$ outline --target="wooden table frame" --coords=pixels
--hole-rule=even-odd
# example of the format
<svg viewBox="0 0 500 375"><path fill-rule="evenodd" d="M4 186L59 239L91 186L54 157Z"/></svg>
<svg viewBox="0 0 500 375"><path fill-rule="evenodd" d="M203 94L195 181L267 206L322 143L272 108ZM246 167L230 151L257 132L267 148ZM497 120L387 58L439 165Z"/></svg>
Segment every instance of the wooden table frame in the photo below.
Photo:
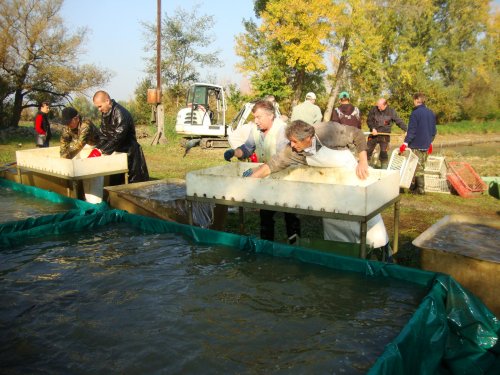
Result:
<svg viewBox="0 0 500 375"><path fill-rule="evenodd" d="M17 165L17 169L18 177L21 184L22 182L22 175L23 171L36 173L40 175L46 175L63 179L68 181L69 185L66 189L68 197L72 197L71 191L73 191L73 198L77 198L78 182L83 180L97 177L106 176L124 173L125 177L125 184L128 184L128 169L125 169L114 171L111 174L109 171L82 176L67 176L52 172L47 171L43 171L39 169L21 166Z"/></svg>
<svg viewBox="0 0 500 375"><path fill-rule="evenodd" d="M387 202L377 209L365 216L344 214L344 213L321 211L297 208L278 206L248 202L221 199L202 197L195 195L193 196L186 196L188 211L188 216L189 224L193 226L192 209L192 202L200 202L239 207L240 225L240 231L243 232L244 226L244 208L263 209L282 212L294 213L304 215L358 222L360 223L360 258L366 259L366 246L367 222L372 218L394 204L394 222L393 253L397 253L398 249L399 235L400 199L400 195Z"/></svg>

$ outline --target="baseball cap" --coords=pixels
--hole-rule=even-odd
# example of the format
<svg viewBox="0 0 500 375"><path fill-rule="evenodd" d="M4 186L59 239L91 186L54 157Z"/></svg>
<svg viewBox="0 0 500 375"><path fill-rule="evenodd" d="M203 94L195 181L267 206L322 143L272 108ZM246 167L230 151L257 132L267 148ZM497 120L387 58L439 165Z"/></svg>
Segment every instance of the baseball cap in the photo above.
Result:
<svg viewBox="0 0 500 375"><path fill-rule="evenodd" d="M350 97L349 93L345 91L341 92L339 95L339 99L345 99L343 98L349 99Z"/></svg>
<svg viewBox="0 0 500 375"><path fill-rule="evenodd" d="M62 119L61 121L63 125L68 125L71 121L72 119L78 115L78 111L74 108L70 107L65 107L62 111Z"/></svg>
<svg viewBox="0 0 500 375"><path fill-rule="evenodd" d="M307 99L312 99L316 100L316 95L312 92L308 92L305 97Z"/></svg>

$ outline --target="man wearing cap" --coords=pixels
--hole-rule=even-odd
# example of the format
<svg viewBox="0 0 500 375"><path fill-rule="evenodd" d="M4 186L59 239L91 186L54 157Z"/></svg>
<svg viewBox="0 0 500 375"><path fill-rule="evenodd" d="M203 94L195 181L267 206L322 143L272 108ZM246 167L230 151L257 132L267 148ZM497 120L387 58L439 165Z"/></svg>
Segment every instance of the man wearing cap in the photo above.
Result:
<svg viewBox="0 0 500 375"><path fill-rule="evenodd" d="M355 127L361 129L360 111L357 107L353 106L350 102L350 96L348 92L344 91L339 94L340 106L334 109L331 116L331 121L333 121L341 124Z"/></svg>
<svg viewBox="0 0 500 375"><path fill-rule="evenodd" d="M316 100L316 95L312 92L308 92L303 103L299 104L293 108L291 118L292 122L296 120L301 120L309 124L313 124L321 121L322 115L320 108L314 104Z"/></svg>
<svg viewBox="0 0 500 375"><path fill-rule="evenodd" d="M71 107L67 107L62 110L62 118L61 122L65 126L62 131L60 142L60 155L62 158L73 159L83 148L87 144L92 146L96 145L99 139L98 134L98 130L92 122L88 120L83 120L76 109Z"/></svg>

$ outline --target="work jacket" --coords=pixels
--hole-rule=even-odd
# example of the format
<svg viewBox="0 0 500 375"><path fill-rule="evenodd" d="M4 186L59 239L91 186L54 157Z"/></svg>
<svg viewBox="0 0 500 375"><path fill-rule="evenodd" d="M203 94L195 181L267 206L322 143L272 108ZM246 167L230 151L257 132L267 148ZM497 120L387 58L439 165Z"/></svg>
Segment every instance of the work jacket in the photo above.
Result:
<svg viewBox="0 0 500 375"><path fill-rule="evenodd" d="M136 137L135 126L131 115L124 107L112 100L112 108L108 113L102 114L99 141L96 146L104 154L110 155L114 152L126 152L128 157L129 182L140 182L149 180L149 176L145 158L141 147L137 141Z"/></svg>
<svg viewBox="0 0 500 375"><path fill-rule="evenodd" d="M38 134L46 136L46 139L48 142L51 138L51 132L50 123L48 119L48 114L43 112L39 111L36 116L34 121L35 123L35 130Z"/></svg>
<svg viewBox="0 0 500 375"><path fill-rule="evenodd" d="M86 144L93 146L97 144L99 140L98 128L89 120L83 120L80 116L80 123L77 128L72 129L68 126L64 127L61 134L60 145L60 157L70 159L76 156L83 148Z"/></svg>
<svg viewBox="0 0 500 375"><path fill-rule="evenodd" d="M427 150L434 139L437 132L436 123L436 118L433 112L427 108L424 104L422 104L414 108L410 116L407 133L404 142L408 144L408 147L412 149Z"/></svg>
<svg viewBox="0 0 500 375"><path fill-rule="evenodd" d="M391 133L391 127L393 122L404 131L407 132L407 127L403 120L399 117L394 109L388 106L382 111L379 110L377 106L373 106L369 112L367 120L367 124L371 132L374 128L377 132L386 133Z"/></svg>
<svg viewBox="0 0 500 375"><path fill-rule="evenodd" d="M358 108L349 103L343 104L333 110L331 117L331 121L336 122L341 124L355 127L361 130L360 112Z"/></svg>

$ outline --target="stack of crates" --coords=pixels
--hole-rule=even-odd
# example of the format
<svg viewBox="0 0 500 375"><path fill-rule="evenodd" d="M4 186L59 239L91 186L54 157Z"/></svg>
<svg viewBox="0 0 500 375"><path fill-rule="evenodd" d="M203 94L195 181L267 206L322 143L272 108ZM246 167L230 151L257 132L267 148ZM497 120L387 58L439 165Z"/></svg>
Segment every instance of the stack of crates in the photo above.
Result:
<svg viewBox="0 0 500 375"><path fill-rule="evenodd" d="M450 194L450 188L449 183L447 179L447 168L445 160L445 157L435 156L428 156L424 172L425 188L425 192L432 192L443 193Z"/></svg>

